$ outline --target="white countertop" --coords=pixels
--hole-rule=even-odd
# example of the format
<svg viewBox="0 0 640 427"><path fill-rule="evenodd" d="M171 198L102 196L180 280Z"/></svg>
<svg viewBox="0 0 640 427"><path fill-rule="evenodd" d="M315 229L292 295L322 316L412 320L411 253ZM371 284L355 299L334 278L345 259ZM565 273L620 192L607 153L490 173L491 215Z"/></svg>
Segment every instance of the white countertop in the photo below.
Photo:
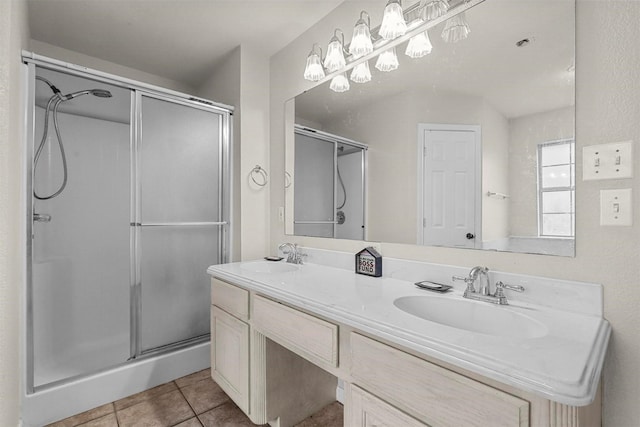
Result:
<svg viewBox="0 0 640 427"><path fill-rule="evenodd" d="M356 274L350 270L309 263L302 265L295 271L280 273L259 273L248 270L246 262L210 266L207 273L221 279L230 281L266 296L360 330L407 348L559 403L576 406L587 405L594 399L599 381L611 329L609 323L599 315L567 311L510 299L510 306L495 306L486 302L466 301L484 305L496 310L511 310L525 315L544 325L549 330L545 336L537 338L524 338L502 337L471 332L428 321L402 311L393 304L394 299L405 296L428 296L434 298L463 299L461 288L445 294L420 290L410 281L387 277L374 278Z"/></svg>

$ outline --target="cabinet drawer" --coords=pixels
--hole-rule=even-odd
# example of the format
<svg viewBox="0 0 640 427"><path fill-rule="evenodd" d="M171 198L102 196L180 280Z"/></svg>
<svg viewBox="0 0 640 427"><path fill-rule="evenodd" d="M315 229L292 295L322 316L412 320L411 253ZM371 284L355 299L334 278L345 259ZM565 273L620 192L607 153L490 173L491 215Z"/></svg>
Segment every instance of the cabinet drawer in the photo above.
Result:
<svg viewBox="0 0 640 427"><path fill-rule="evenodd" d="M352 385L348 387L345 414L348 414L344 425L354 427L395 427L399 426L408 427L429 427L422 423L407 415L383 401L361 389Z"/></svg>
<svg viewBox="0 0 640 427"><path fill-rule="evenodd" d="M314 363L324 364L335 368L338 363L338 326L260 296L254 296L253 303L252 323L254 327L268 337Z"/></svg>
<svg viewBox="0 0 640 427"><path fill-rule="evenodd" d="M249 293L248 291L215 278L212 278L211 285L211 303L221 308L231 314L243 320L248 320L249 314Z"/></svg>
<svg viewBox="0 0 640 427"><path fill-rule="evenodd" d="M434 426L503 426L516 427L529 425L529 402L518 398L406 353L353 332L351 338L352 365L351 374L355 383L394 405L409 412L427 424Z"/></svg>

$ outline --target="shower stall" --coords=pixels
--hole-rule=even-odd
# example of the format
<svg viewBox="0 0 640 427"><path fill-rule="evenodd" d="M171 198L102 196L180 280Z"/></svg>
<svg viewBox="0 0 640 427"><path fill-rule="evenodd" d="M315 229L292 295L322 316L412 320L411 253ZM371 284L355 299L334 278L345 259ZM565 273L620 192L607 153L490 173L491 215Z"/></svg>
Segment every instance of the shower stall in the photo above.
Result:
<svg viewBox="0 0 640 427"><path fill-rule="evenodd" d="M366 160L367 145L329 133L302 126L295 125L295 162L294 175L296 183L294 189L294 235L361 240L366 239L365 212L366 203L365 196Z"/></svg>
<svg viewBox="0 0 640 427"><path fill-rule="evenodd" d="M229 163L231 107L191 98L182 94L26 53L27 93L27 249L24 330L24 351L25 359L23 413L25 425L40 425L209 366L209 283L206 271L207 266L228 261L230 235L229 218L230 178Z"/></svg>

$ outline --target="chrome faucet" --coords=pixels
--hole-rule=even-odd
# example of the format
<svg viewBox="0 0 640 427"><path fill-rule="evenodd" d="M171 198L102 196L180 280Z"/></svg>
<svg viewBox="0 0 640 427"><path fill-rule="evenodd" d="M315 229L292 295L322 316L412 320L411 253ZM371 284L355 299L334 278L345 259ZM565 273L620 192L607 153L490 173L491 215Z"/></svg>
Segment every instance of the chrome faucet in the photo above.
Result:
<svg viewBox="0 0 640 427"><path fill-rule="evenodd" d="M278 248L283 254L287 255L286 263L303 264L302 258L307 255L301 252L297 244L289 243L282 243Z"/></svg>
<svg viewBox="0 0 640 427"><path fill-rule="evenodd" d="M507 289L519 292L523 292L525 288L518 285L509 285L500 281L496 283L496 288L495 293L491 293L489 276L488 274L489 270L487 267L477 266L471 269L468 277L452 276L452 281L464 281L467 286L462 297L466 298L488 302L501 305L508 305L508 302L503 289ZM476 291L475 282L479 280L479 287Z"/></svg>

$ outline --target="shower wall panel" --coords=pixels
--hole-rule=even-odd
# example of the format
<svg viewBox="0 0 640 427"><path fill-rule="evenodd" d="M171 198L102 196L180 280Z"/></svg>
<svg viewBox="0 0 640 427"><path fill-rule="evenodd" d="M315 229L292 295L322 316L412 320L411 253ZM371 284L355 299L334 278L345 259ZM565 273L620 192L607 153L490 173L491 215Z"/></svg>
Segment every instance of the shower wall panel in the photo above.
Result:
<svg viewBox="0 0 640 427"><path fill-rule="evenodd" d="M90 372L126 361L129 356L129 188L130 146L129 125L70 114L57 113L67 156L69 177L67 187L61 195L54 199L34 202L34 212L51 215L51 222L35 222L33 230L33 289L34 386ZM54 135L53 124L50 120L49 142L43 152L34 178L34 185L40 194L51 194L62 180L61 160ZM36 141L40 141L42 135L44 110L36 106Z"/></svg>

